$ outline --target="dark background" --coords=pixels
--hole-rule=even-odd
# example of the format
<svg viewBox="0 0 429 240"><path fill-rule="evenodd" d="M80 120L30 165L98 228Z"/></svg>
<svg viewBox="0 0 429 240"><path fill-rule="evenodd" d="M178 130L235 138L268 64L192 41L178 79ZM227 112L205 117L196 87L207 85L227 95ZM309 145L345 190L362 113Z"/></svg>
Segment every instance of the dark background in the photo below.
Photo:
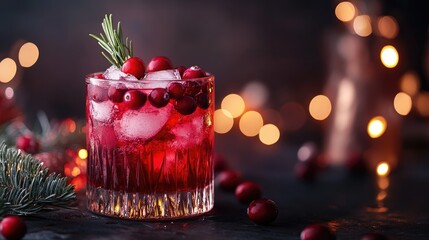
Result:
<svg viewBox="0 0 429 240"><path fill-rule="evenodd" d="M134 41L135 54L147 62L156 55L165 55L170 57L175 65L198 65L215 74L217 83L217 101L230 92L239 92L246 82L256 80L266 83L270 91L269 106L278 110L285 101L293 100L307 105L311 97L322 92L328 72L326 61L329 52L327 40L332 29L341 30L342 24L335 18L334 9L338 1L261 1L257 0L241 1L175 1L171 0L153 1L130 0L126 1L85 0L67 1L46 0L42 1L24 1L2 0L0 10L0 58L9 57L16 59L17 45L25 41L34 42L39 47L40 55L38 62L30 69L22 69L22 80L15 90L18 101L30 119L41 109L51 118L84 117L84 78L86 74L106 69L110 64L100 55L101 49L88 34L101 32L101 22L105 13L112 13L115 21L122 21L125 35ZM428 29L427 1L397 1L381 1L381 14L393 15L400 24L400 35L394 40L402 47L400 67L403 71L413 69L420 74L423 88L427 88L427 78L423 69ZM355 1L360 4L369 1Z"/></svg>

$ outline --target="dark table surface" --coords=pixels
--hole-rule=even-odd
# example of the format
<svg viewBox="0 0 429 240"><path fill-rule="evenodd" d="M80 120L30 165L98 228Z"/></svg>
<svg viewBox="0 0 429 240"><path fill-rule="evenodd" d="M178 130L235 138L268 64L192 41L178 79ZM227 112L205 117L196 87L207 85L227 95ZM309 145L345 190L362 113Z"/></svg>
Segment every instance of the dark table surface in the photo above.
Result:
<svg viewBox="0 0 429 240"><path fill-rule="evenodd" d="M247 206L239 203L232 193L225 192L216 187L215 192L215 207L209 214L194 219L156 222L129 221L95 215L85 209L85 197L83 192L78 193L78 201L70 209L65 209L46 211L34 216L25 217L28 227L28 232L24 239L248 239L299 239L300 232L307 224L318 223L326 224L336 231L337 239L359 239L364 233L373 232L383 233L391 239L429 239L429 153L423 149L408 149L405 145L400 166L387 177L389 183L384 192L385 196L380 198L380 190L377 184L377 176L370 174L358 177L350 175L346 169L340 167L330 168L321 173L313 183L305 183L296 179L293 172L293 167L297 159L296 153L299 146L290 145L284 142L269 147L265 146L253 139L239 139L240 144L231 144L231 139L238 136L222 136L217 138L217 151L223 153L232 167L240 171L245 179L257 181L263 188L264 196L273 199L279 207L279 216L275 222L267 226L260 226L253 223L247 218L246 212Z"/></svg>

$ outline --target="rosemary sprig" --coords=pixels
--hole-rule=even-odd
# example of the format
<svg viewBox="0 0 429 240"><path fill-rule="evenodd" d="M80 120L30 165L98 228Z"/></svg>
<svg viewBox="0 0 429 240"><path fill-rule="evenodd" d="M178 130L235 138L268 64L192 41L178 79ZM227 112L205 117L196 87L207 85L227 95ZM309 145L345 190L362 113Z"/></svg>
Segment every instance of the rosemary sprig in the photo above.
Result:
<svg viewBox="0 0 429 240"><path fill-rule="evenodd" d="M112 14L108 15L106 14L104 18L102 24L102 28L105 34L101 33L99 37L93 34L88 34L99 42L97 43L111 56L109 56L104 52L100 53L113 65L119 68L123 65L124 61L133 56L133 52L132 41L128 39L128 36L124 41L120 22L117 23L117 27L115 30L113 26Z"/></svg>

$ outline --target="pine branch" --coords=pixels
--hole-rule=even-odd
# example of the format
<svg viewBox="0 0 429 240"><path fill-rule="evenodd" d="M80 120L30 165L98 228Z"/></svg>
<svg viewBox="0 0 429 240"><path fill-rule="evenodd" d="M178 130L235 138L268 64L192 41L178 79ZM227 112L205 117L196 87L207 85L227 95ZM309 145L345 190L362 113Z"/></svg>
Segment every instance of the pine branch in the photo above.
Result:
<svg viewBox="0 0 429 240"><path fill-rule="evenodd" d="M55 173L48 174L48 168L43 167L41 163L30 155L24 154L18 150L8 147L3 141L0 145L0 216L7 214L27 215L36 213L42 210L47 206L65 206L72 202L76 197L74 190L74 186L66 184L67 178Z"/></svg>
<svg viewBox="0 0 429 240"><path fill-rule="evenodd" d="M97 40L102 49L104 49L111 56L109 56L104 52L101 53L109 62L119 68L123 65L124 61L133 56L133 52L132 41L129 41L127 37L124 42L121 25L119 21L117 24L117 28L115 30L113 26L112 14L104 16L106 17L103 19L102 26L104 33L100 33L100 37L93 34L88 35L92 37Z"/></svg>

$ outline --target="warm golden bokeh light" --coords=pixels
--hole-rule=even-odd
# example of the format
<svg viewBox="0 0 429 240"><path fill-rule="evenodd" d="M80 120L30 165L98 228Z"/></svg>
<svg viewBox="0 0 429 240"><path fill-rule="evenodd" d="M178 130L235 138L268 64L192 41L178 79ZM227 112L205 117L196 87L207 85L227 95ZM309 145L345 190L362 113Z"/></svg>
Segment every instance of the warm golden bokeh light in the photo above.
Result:
<svg viewBox="0 0 429 240"><path fill-rule="evenodd" d="M360 15L355 18L353 22L353 28L356 34L362 37L366 37L370 35L372 33L371 20L369 16L367 15Z"/></svg>
<svg viewBox="0 0 429 240"><path fill-rule="evenodd" d="M86 149L80 149L78 152L78 154L79 158L84 159L86 159L88 157L88 153Z"/></svg>
<svg viewBox="0 0 429 240"><path fill-rule="evenodd" d="M81 172L81 170L77 167L73 167L72 172L71 170L71 175L74 177L78 176Z"/></svg>
<svg viewBox="0 0 429 240"><path fill-rule="evenodd" d="M429 92L421 92L416 96L415 105L417 111L420 115L425 117L429 117Z"/></svg>
<svg viewBox="0 0 429 240"><path fill-rule="evenodd" d="M372 138L377 138L383 135L386 130L387 126L387 123L384 117L380 116L376 116L369 121L367 128L368 135Z"/></svg>
<svg viewBox="0 0 429 240"><path fill-rule="evenodd" d="M378 19L378 28L380 35L386 38L391 39L395 38L397 36L399 29L397 21L393 17L389 16L384 16Z"/></svg>
<svg viewBox="0 0 429 240"><path fill-rule="evenodd" d="M223 134L228 132L232 129L234 122L233 118L231 113L226 110L222 109L219 109L214 112L214 131L217 133Z"/></svg>
<svg viewBox="0 0 429 240"><path fill-rule="evenodd" d="M391 46L392 45L387 45L382 48L380 55L381 60L384 66L388 68L394 68L398 63L399 59L399 55L395 47Z"/></svg>
<svg viewBox="0 0 429 240"><path fill-rule="evenodd" d="M378 175L381 176L385 176L389 174L390 169L388 164L384 162L383 162L378 165L376 170Z"/></svg>
<svg viewBox="0 0 429 240"><path fill-rule="evenodd" d="M356 12L354 5L350 2L345 1L338 4L335 9L335 14L338 19L343 22L347 22L352 20L355 16Z"/></svg>
<svg viewBox="0 0 429 240"><path fill-rule="evenodd" d="M7 87L4 92L6 98L8 99L12 99L14 96L14 91L12 87Z"/></svg>
<svg viewBox="0 0 429 240"><path fill-rule="evenodd" d="M225 96L221 103L221 108L226 110L231 114L233 118L236 118L240 116L243 112L245 108L245 103L243 99L240 95L236 94L230 94L226 96Z"/></svg>
<svg viewBox="0 0 429 240"><path fill-rule="evenodd" d="M280 132L278 128L278 127L273 124L267 124L263 126L262 126L259 132L259 138L262 143L266 145L270 145L274 144L279 140L280 136Z"/></svg>
<svg viewBox="0 0 429 240"><path fill-rule="evenodd" d="M311 101L309 105L309 112L312 117L317 120L323 120L327 118L330 114L332 109L331 103L328 97L324 95L316 95Z"/></svg>
<svg viewBox="0 0 429 240"><path fill-rule="evenodd" d="M389 178L378 178L377 181L378 187L382 190L386 190L389 186L390 182L389 184Z"/></svg>
<svg viewBox="0 0 429 240"><path fill-rule="evenodd" d="M263 119L260 113L259 113L255 111L248 111L241 116L239 123L239 127L241 132L246 136L252 137L258 135L259 131L263 125Z"/></svg>
<svg viewBox="0 0 429 240"><path fill-rule="evenodd" d="M408 115L411 110L412 106L412 101L411 97L407 94L403 92L401 92L397 94L394 99L394 107L397 113L404 116Z"/></svg>
<svg viewBox="0 0 429 240"><path fill-rule="evenodd" d="M0 82L5 83L7 83L11 81L15 76L17 70L17 66L14 60L10 58L4 58L0 63Z"/></svg>
<svg viewBox="0 0 429 240"><path fill-rule="evenodd" d="M420 81L418 76L417 73L413 72L414 71L409 71L402 76L400 82L400 90L404 92L411 96L413 96L417 93L420 88Z"/></svg>
<svg viewBox="0 0 429 240"><path fill-rule="evenodd" d="M39 50L37 46L33 43L32 42L28 42L24 44L23 44L19 50L18 56L19 62L22 67L30 67L34 65L37 61L39 57Z"/></svg>

